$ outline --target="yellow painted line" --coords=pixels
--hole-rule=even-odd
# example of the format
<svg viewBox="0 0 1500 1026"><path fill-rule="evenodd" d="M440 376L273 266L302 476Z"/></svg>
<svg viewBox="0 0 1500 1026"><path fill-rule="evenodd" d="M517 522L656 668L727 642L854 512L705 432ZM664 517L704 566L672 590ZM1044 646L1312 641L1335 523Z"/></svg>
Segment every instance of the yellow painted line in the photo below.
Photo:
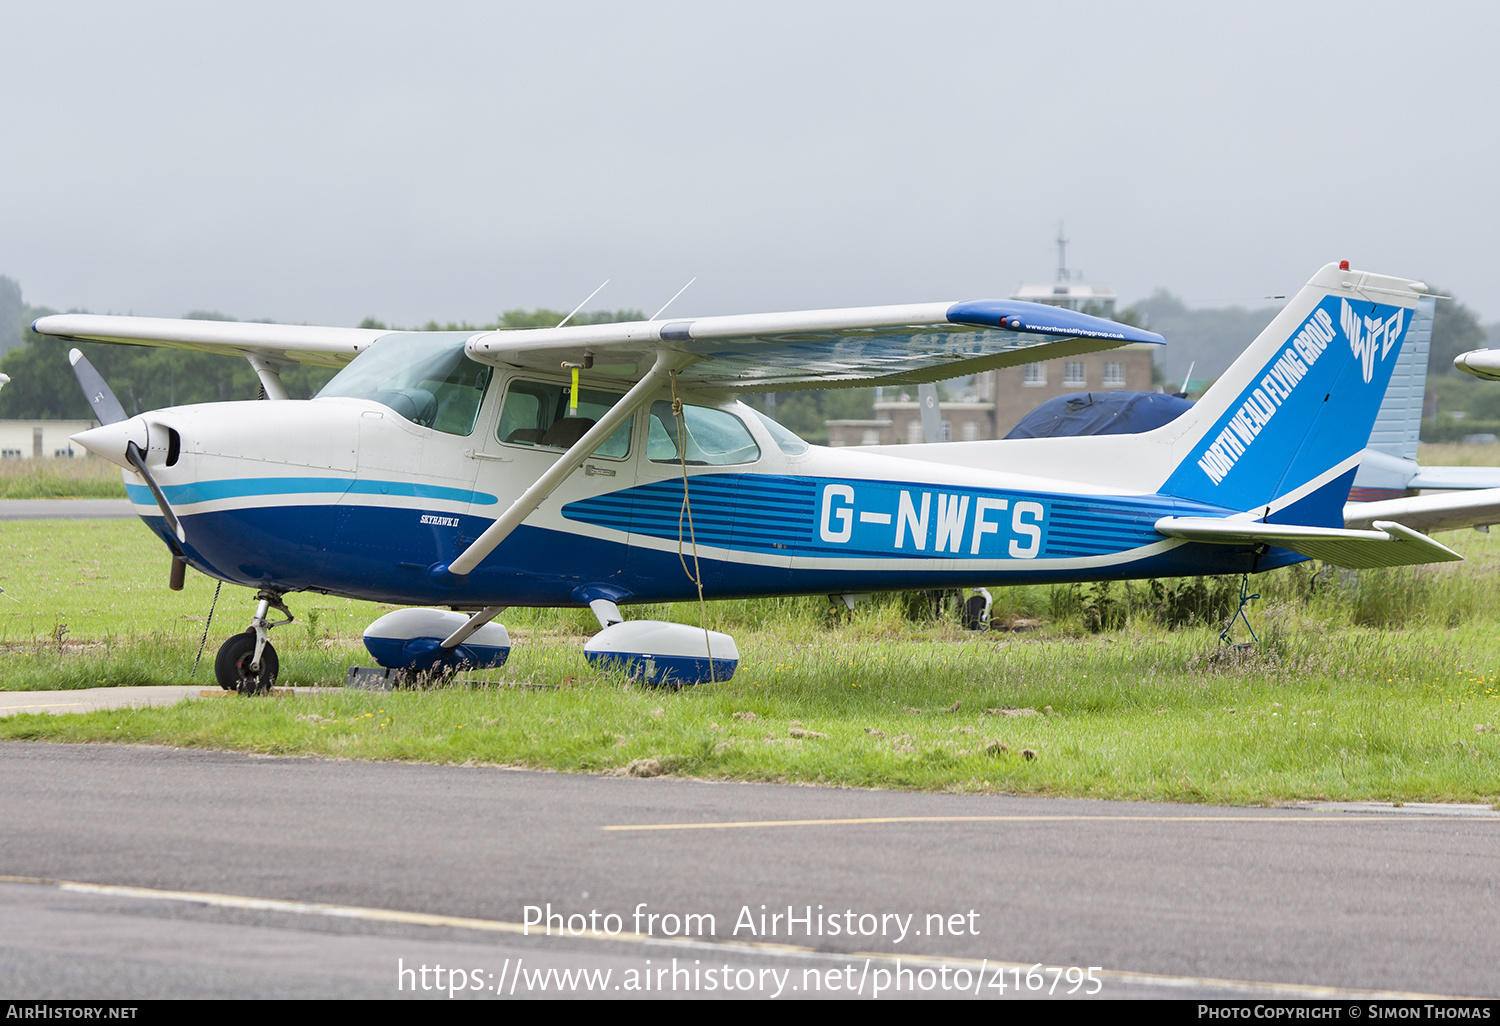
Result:
<svg viewBox="0 0 1500 1026"><path fill-rule="evenodd" d="M536 936L547 936L520 923L467 917L232 895L213 892L194 892L0 875L0 884L20 884L53 887L66 892L112 897L173 901L244 910L265 911ZM1028 970L1048 967L1043 963L1016 963L987 959L879 952L840 953L783 943L696 940L689 938L661 938L633 933L613 935L595 932L566 935L567 939L666 945L704 950L846 962L858 958L890 964L897 962L978 970L1019 971L1023 978ZM1372 998L1408 1000L1455 1000L1455 995L1342 988L1305 984L1237 980L1206 977L1176 976L1117 970L1100 970L1098 978L1122 984L1183 989L1202 987L1303 998ZM1037 994L1041 991L1020 990L1017 994ZM1008 980L1006 994L1017 988Z"/></svg>
<svg viewBox="0 0 1500 1026"><path fill-rule="evenodd" d="M23 709L68 707L81 706L88 704L83 702L74 702L70 703L53 703L21 705L0 705L0 711Z"/></svg>
<svg viewBox="0 0 1500 1026"><path fill-rule="evenodd" d="M916 823L1025 822L1176 822L1207 824L1252 822L1273 823L1369 822L1383 820L1411 821L1500 819L1473 815L1437 815L1339 813L1334 815L1304 816L1181 816L1159 815L1026 815L881 817L685 823L605 825L600 830L617 832L726 829Z"/></svg>

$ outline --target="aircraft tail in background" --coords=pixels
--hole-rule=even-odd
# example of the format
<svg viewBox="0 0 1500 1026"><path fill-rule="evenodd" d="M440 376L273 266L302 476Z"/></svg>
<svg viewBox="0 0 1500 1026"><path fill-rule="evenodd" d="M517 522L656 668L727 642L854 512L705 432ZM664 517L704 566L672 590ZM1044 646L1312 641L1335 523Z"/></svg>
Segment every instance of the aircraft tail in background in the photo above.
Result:
<svg viewBox="0 0 1500 1026"><path fill-rule="evenodd" d="M1432 326L1437 299L1423 296L1392 375L1392 379L1365 450L1348 498L1353 504L1400 499L1422 490L1462 491L1500 488L1500 467L1421 466L1417 461ZM1468 526L1461 516L1454 522L1458 526ZM1460 503L1455 509L1470 509L1469 503Z"/></svg>

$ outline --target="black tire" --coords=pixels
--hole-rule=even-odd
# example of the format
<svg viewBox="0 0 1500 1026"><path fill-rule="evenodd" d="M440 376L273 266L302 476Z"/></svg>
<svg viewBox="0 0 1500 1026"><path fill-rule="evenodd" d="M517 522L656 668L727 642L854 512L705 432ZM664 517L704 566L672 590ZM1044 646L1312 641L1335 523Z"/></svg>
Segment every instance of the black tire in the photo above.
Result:
<svg viewBox="0 0 1500 1026"><path fill-rule="evenodd" d="M229 637L217 652L214 668L216 678L222 689L237 691L242 694L254 694L260 691L268 691L274 686L280 664L273 646L268 641L263 648L259 673L251 674L250 665L254 655L256 636L252 629L242 633Z"/></svg>
<svg viewBox="0 0 1500 1026"><path fill-rule="evenodd" d="M989 625L986 607L988 601L981 595L973 595L963 604L963 626L967 629L973 631L980 631L987 630Z"/></svg>

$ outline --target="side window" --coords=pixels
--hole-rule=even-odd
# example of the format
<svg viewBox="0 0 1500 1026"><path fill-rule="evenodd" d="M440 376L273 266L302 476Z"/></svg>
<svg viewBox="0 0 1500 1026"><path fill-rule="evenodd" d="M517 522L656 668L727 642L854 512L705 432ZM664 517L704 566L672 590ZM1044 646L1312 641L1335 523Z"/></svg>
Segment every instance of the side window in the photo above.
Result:
<svg viewBox="0 0 1500 1026"><path fill-rule="evenodd" d="M622 397L617 394L580 388L577 411L570 410L570 389L567 385L526 381L512 381L506 393L497 430L497 439L503 443L566 451ZM594 453L595 457L623 459L629 454L631 421L627 421L607 438Z"/></svg>
<svg viewBox="0 0 1500 1026"><path fill-rule="evenodd" d="M747 428L738 418L724 411L701 406L683 405L683 421L686 464L699 466L710 465L714 466L750 463L760 460L761 452ZM648 459L656 463L677 462L681 457L678 445L679 427L669 402L657 401L651 407L647 449Z"/></svg>

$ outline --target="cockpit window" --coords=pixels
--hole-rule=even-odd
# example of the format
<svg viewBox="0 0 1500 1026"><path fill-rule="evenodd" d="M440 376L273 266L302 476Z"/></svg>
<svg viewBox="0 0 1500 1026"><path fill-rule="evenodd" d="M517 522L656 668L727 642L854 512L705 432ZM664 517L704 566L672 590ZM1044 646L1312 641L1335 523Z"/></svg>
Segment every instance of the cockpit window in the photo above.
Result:
<svg viewBox="0 0 1500 1026"><path fill-rule="evenodd" d="M401 333L382 337L330 380L314 398L342 397L364 399L380 403L415 424L451 434L468 436L472 431L494 368L468 359L464 347L469 332L418 334Z"/></svg>
<svg viewBox="0 0 1500 1026"><path fill-rule="evenodd" d="M759 411L751 409L756 415L769 432L779 449L786 455L798 455L806 452L810 449L810 445L790 430Z"/></svg>
<svg viewBox="0 0 1500 1026"><path fill-rule="evenodd" d="M685 429L685 462L689 465L725 465L751 463L760 459L761 451L743 422L728 412L707 407L683 405L682 419ZM678 447L680 429L669 402L659 401L652 404L647 444L647 459L656 463L676 462L683 458Z"/></svg>

